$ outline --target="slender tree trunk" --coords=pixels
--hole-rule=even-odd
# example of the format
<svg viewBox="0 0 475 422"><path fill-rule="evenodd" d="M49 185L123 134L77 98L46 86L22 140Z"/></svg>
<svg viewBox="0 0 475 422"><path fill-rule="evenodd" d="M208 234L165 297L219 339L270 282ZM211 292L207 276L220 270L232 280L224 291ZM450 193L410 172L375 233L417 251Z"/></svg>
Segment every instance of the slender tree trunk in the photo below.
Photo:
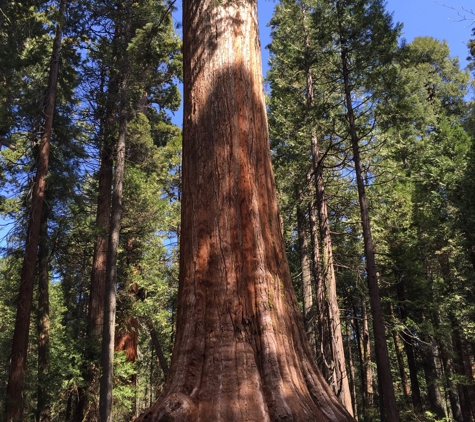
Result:
<svg viewBox="0 0 475 422"><path fill-rule="evenodd" d="M441 350L441 357L445 375L445 379L447 384L447 389L449 393L449 401L450 401L453 419L457 422L464 422L461 407L460 400L457 387L453 381L453 373L454 375L452 358L449 355L441 343L438 344Z"/></svg>
<svg viewBox="0 0 475 422"><path fill-rule="evenodd" d="M331 384L335 392L348 411L352 414L351 396L349 386L340 320L340 312L338 302L336 280L333 259L333 249L331 236L329 216L326 202L323 175L323 166L321 160L321 156L316 133L312 129L311 140L312 161L315 180L316 196L320 226L320 230L322 246L322 266L326 300L328 308L329 320L328 326L330 331L329 336L332 342L332 362L333 371ZM307 99L309 106L313 106L314 102L313 95L313 82L311 72L307 71Z"/></svg>
<svg viewBox="0 0 475 422"><path fill-rule="evenodd" d="M363 355L364 373L365 387L364 394L364 400L366 403L366 408L368 409L373 406L374 402L373 373L373 365L371 353L371 342L369 329L368 318L365 300L363 297L361 300L362 337Z"/></svg>
<svg viewBox="0 0 475 422"><path fill-rule="evenodd" d="M358 347L359 369L362 397L363 395L362 404L362 409L361 414L365 416L369 408L367 400L367 390L366 383L367 385L365 366L364 357L363 344L359 322L359 318L357 310L353 297L350 297L351 303L350 305L353 313L352 324L355 335L355 339Z"/></svg>
<svg viewBox="0 0 475 422"><path fill-rule="evenodd" d="M99 173L98 192L98 198L96 216L96 227L98 231L94 247L93 263L91 274L91 285L88 311L88 337L97 340L101 337L103 326L105 289L107 269L108 236L111 208L111 196L113 177L113 147L109 138L111 134L105 134L101 149L101 157ZM115 108L111 108L108 112L105 124L105 132L114 132L111 120L115 120Z"/></svg>
<svg viewBox="0 0 475 422"><path fill-rule="evenodd" d="M345 48L345 40L340 41L342 70L344 82L345 99L353 156L362 223L368 287L372 315L378 379L378 387L380 395L381 420L389 422L399 422L399 416L392 379L384 322L384 316L382 310L375 258L375 254L368 209L365 184L363 179L358 137L356 127L349 76L347 52Z"/></svg>
<svg viewBox="0 0 475 422"><path fill-rule="evenodd" d="M454 367L456 372L462 379L465 378L465 382L459 383L458 387L460 399L460 403L463 416L464 422L473 422L472 411L472 407L469 389L467 383L472 382L471 364L468 361L468 367L465 366L466 358L464 361L464 352L462 342L461 329L460 324L455 314L452 310L449 310L449 314L452 330L452 343L455 354L454 359ZM448 287L449 292L453 294L455 293L454 284L451 273L449 252L445 252L445 253L438 255L438 259L440 267L445 283Z"/></svg>
<svg viewBox="0 0 475 422"><path fill-rule="evenodd" d="M411 392L412 402L417 413L422 411L422 401L417 372L418 373L414 352L412 337L408 334L407 330L403 330L401 334L407 359L411 385ZM401 319L405 325L407 324L408 318L408 314L405 301L406 300L405 296L404 279L402 277L397 284L397 294L399 305L399 311Z"/></svg>
<svg viewBox="0 0 475 422"><path fill-rule="evenodd" d="M403 348L399 334L397 330L393 328L392 332L394 343L396 355L398 363L401 380L401 387L403 394L405 402L409 404L410 389L408 380L405 368L405 364L403 356ZM396 319L393 306L391 302L390 307L390 312L391 318L395 323Z"/></svg>
<svg viewBox="0 0 475 422"><path fill-rule="evenodd" d="M358 418L358 412L357 401L356 399L357 395L355 375L355 371L353 357L353 353L351 343L351 334L350 336L351 328L351 324L349 320L346 325L347 333L347 347L348 353L349 373L349 377L351 393L352 402L353 410L353 415Z"/></svg>
<svg viewBox="0 0 475 422"><path fill-rule="evenodd" d="M440 378L437 369L435 361L436 352L433 340L429 338L424 338L425 343L429 345L424 352L423 366L425 375L430 406L431 410L437 417L437 419L442 419L446 417L441 393L437 381Z"/></svg>
<svg viewBox="0 0 475 422"><path fill-rule="evenodd" d="M168 377L169 369L168 364L163 352L158 336L154 327L151 321L148 321L147 323L153 344L159 361L160 367L164 375L164 378L167 379Z"/></svg>
<svg viewBox="0 0 475 422"><path fill-rule="evenodd" d="M49 258L48 235L48 214L47 205L43 205L42 219L41 223L39 244L38 261L39 266L38 277L38 383L37 418L39 422L48 422L51 420L50 399L50 390L48 382L48 376L50 360L49 355L50 320L49 305Z"/></svg>
<svg viewBox="0 0 475 422"><path fill-rule="evenodd" d="M316 349L315 322L315 311L313 301L312 281L310 264L308 242L306 227L306 217L300 206L297 207L297 223L300 251L301 271L302 277L303 299L303 314L305 327L311 348L314 352Z"/></svg>
<svg viewBox="0 0 475 422"><path fill-rule="evenodd" d="M316 323L317 341L316 353L317 361L324 377L329 382L331 382L333 370L332 369L333 364L332 357L331 342L329 325L328 304L326 299L324 281L320 255L320 242L319 238L315 202L311 201L309 204L309 219L312 243L312 270L315 282L317 319Z"/></svg>
<svg viewBox="0 0 475 422"><path fill-rule="evenodd" d="M25 253L22 268L14 333L12 343L11 366L7 388L5 412L5 422L22 421L23 405L23 391L25 384L25 376L31 313L39 237L42 212L49 162L50 146L53 128L53 120L55 107L58 76L59 71L63 21L66 7L66 0L61 0L60 7L60 15L53 46L46 97L45 116L37 160L37 167L31 199L31 210L26 239Z"/></svg>
<svg viewBox="0 0 475 422"><path fill-rule="evenodd" d="M471 404L469 388L467 383L472 381L469 372L471 372L470 368L465 368L463 357L463 349L460 332L460 327L454 315L451 315L452 334L452 338L455 354L455 368L458 375L466 380L465 382L458 385L461 406L464 422L471 422L473 421Z"/></svg>
<svg viewBox="0 0 475 422"><path fill-rule="evenodd" d="M312 133L312 139L311 143L312 149L313 167L315 174L316 196L320 225L320 230L322 245L322 264L326 298L328 305L330 337L332 344L333 378L332 386L335 392L342 402L348 411L352 414L351 396L349 386L341 327L340 316L340 311L338 303L336 280L333 259L333 249L330 228L329 216L326 202L321 159L316 133ZM313 94L313 90L309 90Z"/></svg>
<svg viewBox="0 0 475 422"><path fill-rule="evenodd" d="M184 0L183 7L185 108L184 113L182 221L177 336L168 380L163 395L148 412L139 417L138 421L217 421L228 422L293 420L302 422L337 421L353 420L325 382L313 359L293 290L282 238L269 150L257 19L257 1Z"/></svg>
<svg viewBox="0 0 475 422"><path fill-rule="evenodd" d="M116 154L116 162L114 184L112 199L107 260L107 273L105 295L104 318L101 360L102 373L100 381L100 422L112 422L112 404L113 370L115 338L117 268L118 250L122 211L122 201L123 183L125 171L125 156L129 103L129 57L127 51L127 47L131 39L132 11L132 1L128 0L124 5L125 14L123 70L120 92L121 100L120 104L119 133Z"/></svg>
<svg viewBox="0 0 475 422"><path fill-rule="evenodd" d="M116 107L110 103L106 111L106 115L101 124L102 139L98 186L98 198L95 225L98 231L94 247L89 298L88 315L87 335L89 346L85 352L86 358L89 362L84 377L86 384L86 389L80 389L78 403L75 412L74 421L81 422L87 417L88 422L95 422L99 420L98 402L89 399L97 395L98 389L97 383L99 376L99 363L100 357L95 346L100 344L102 335L105 300L105 292L107 259L108 237L111 207L111 196L113 176L113 149L111 137L114 132ZM108 96L114 96L114 87L109 85Z"/></svg>

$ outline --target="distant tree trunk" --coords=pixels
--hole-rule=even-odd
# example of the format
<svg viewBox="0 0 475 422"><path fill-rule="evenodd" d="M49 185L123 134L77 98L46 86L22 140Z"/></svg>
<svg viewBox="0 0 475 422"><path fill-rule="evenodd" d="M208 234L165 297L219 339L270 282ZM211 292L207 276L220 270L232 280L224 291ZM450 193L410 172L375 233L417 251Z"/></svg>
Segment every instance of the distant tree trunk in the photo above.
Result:
<svg viewBox="0 0 475 422"><path fill-rule="evenodd" d="M113 372L115 337L117 268L118 252L122 213L123 184L125 172L125 162L126 142L129 107L129 73L130 65L127 47L131 39L132 23L132 0L128 0L123 4L125 15L123 42L125 50L123 55L122 78L120 90L120 103L119 132L116 153L116 159L111 213L107 254L107 272L105 294L104 319L102 343L101 361L102 373L100 381L100 422L112 422L112 402Z"/></svg>
<svg viewBox="0 0 475 422"><path fill-rule="evenodd" d="M353 410L353 415L358 418L358 412L357 401L356 399L357 395L355 375L355 371L353 357L353 353L351 343L351 337L350 333L351 329L351 324L349 320L346 325L347 333L347 347L348 353L349 375L349 381L350 385L352 402Z"/></svg>
<svg viewBox="0 0 475 422"><path fill-rule="evenodd" d="M61 0L60 7L60 15L53 46L44 113L45 117L36 165L36 172L31 199L31 212L28 227L23 265L21 275L16 318L12 345L11 364L7 388L5 412L5 422L23 421L23 392L25 384L25 376L31 313L39 237L42 212L49 162L50 145L53 128L53 120L55 108L58 76L59 70L63 22L66 6L66 0Z"/></svg>
<svg viewBox="0 0 475 422"><path fill-rule="evenodd" d="M86 359L88 363L84 377L86 384L86 389L80 389L78 402L75 412L74 421L81 422L87 417L88 422L95 422L99 420L99 414L98 403L90 398L96 396L98 392L99 364L100 357L95 346L100 344L102 335L105 299L106 270L107 266L108 235L111 209L111 196L113 176L113 143L111 138L115 133L116 107L111 100L106 109L106 114L101 123L101 132L102 136L101 155L99 171L97 208L95 225L98 231L95 242L91 274L91 282L90 286L86 336L89 344L85 351ZM108 92L109 97L116 96L116 77L109 83Z"/></svg>
<svg viewBox="0 0 475 422"><path fill-rule="evenodd" d="M366 307L365 299L363 297L361 300L361 308L362 330L363 359L364 369L364 383L365 387L363 400L364 399L366 406L366 410L373 406L374 402L373 375L373 365L371 353L371 344L367 312Z"/></svg>
<svg viewBox="0 0 475 422"><path fill-rule="evenodd" d="M415 357L412 338L405 329L401 334L407 359L409 372L411 383L411 392L412 402L417 413L422 411L422 401L417 372L418 373ZM404 324L407 324L408 318L408 313L405 301L406 302L404 282L402 276L397 284L397 294L399 305L398 305L400 317Z"/></svg>
<svg viewBox="0 0 475 422"><path fill-rule="evenodd" d="M439 345L441 352L441 357L443 365L447 387L449 394L449 401L450 401L453 419L457 422L464 422L464 418L463 418L458 390L456 385L453 381L453 373L454 375L452 358L445 349L445 348L440 342Z"/></svg>
<svg viewBox="0 0 475 422"><path fill-rule="evenodd" d="M349 413L353 413L346 363L340 319L340 313L337 295L337 289L333 258L333 250L328 209L325 194L325 186L323 176L323 158L321 154L316 130L312 127L311 131L310 142L312 158L312 167L315 184L315 195L318 211L322 248L322 274L329 319L327 326L329 330L328 336L331 341L331 362L332 367L331 386ZM314 94L314 83L312 70L309 65L306 70L306 94L307 106L311 109L315 105ZM304 23L309 16L307 9L301 8ZM306 34L305 45L308 52L310 41Z"/></svg>
<svg viewBox="0 0 475 422"><path fill-rule="evenodd" d="M432 339L428 338L424 338L424 341L430 346L426 346L424 353L423 367L425 375L430 406L431 410L437 417L437 419L442 419L446 417L441 393L437 381L440 377L437 371L435 360L436 350Z"/></svg>
<svg viewBox="0 0 475 422"><path fill-rule="evenodd" d="M455 367L457 374L466 380L466 381L458 385L461 406L464 422L472 422L473 420L469 388L467 384L468 382L472 382L471 375L471 369L465 367L463 356L464 354L460 332L460 327L456 318L452 313L451 317L452 333L452 338L455 354Z"/></svg>
<svg viewBox="0 0 475 422"><path fill-rule="evenodd" d="M399 415L395 397L388 350L386 342L386 335L384 323L384 316L382 311L375 257L375 253L371 230L368 207L366 197L366 190L362 172L359 144L353 107L352 93L349 79L348 60L345 40L340 40L341 57L347 113L347 119L349 127L358 192L362 224L369 296L373 321L374 340L378 378L378 387L380 395L381 420L389 422L399 422Z"/></svg>
<svg viewBox="0 0 475 422"><path fill-rule="evenodd" d="M333 250L330 227L329 216L326 202L321 157L316 134L312 132L312 138L311 142L312 150L313 168L315 175L316 195L316 199L320 224L320 230L322 246L322 252L321 256L325 290L325 295L328 306L330 337L332 344L332 362L333 371L331 384L335 392L342 402L348 411L352 414L351 396L349 386L340 320L340 312L338 302L336 281L333 258ZM308 89L312 94L313 98L313 89Z"/></svg>
<svg viewBox="0 0 475 422"><path fill-rule="evenodd" d="M114 349L118 352L125 352L126 361L133 363L137 362L138 352L138 320L131 315L127 320L122 322L116 331L115 338L115 344ZM136 385L136 376L135 374L129 379L124 381L131 385Z"/></svg>
<svg viewBox="0 0 475 422"><path fill-rule="evenodd" d="M315 201L309 202L309 217L312 245L312 271L315 282L316 310L316 330L317 334L316 345L316 353L317 361L324 377L327 381L331 380L333 359L331 345L328 310L328 303L326 299L323 272L320 255L320 242L319 237L316 211L315 206Z"/></svg>
<svg viewBox="0 0 475 422"><path fill-rule="evenodd" d="M159 361L160 367L162 370L164 376L164 380L168 378L169 369L168 364L165 357L156 331L151 321L148 321L147 323L153 344Z"/></svg>
<svg viewBox="0 0 475 422"><path fill-rule="evenodd" d="M45 204L43 208L39 242L38 263L38 347L38 388L37 411L37 418L39 422L48 422L51 420L50 399L50 390L48 380L50 347L49 343L50 331L49 290L49 252L50 254L48 239L48 208Z"/></svg>
<svg viewBox="0 0 475 422"><path fill-rule="evenodd" d="M313 294L308 242L306 227L306 219L305 214L302 210L300 204L297 208L297 224L299 243L299 247L301 267L301 274L303 293L303 310L304 322L311 349L316 352L315 320L315 311L313 301Z"/></svg>
<svg viewBox="0 0 475 422"><path fill-rule="evenodd" d="M409 403L410 389L405 369L405 364L403 356L403 348L399 334L397 330L393 328L392 331L396 355L398 363L401 380L401 387L406 404ZM395 323L396 319L392 302L389 306L390 306L390 312L391 318Z"/></svg>
<svg viewBox="0 0 475 422"><path fill-rule="evenodd" d="M293 420L301 422L346 421L353 420L325 382L313 359L293 290L280 227L275 188L270 159L257 22L257 1L184 0L183 8L185 108L184 113L182 223L180 249L180 266L177 335L169 377L163 395L151 409L140 417L138 421L217 421L228 422Z"/></svg>
<svg viewBox="0 0 475 422"><path fill-rule="evenodd" d="M115 120L115 107L108 110L104 125L106 133L103 140L101 148L101 158L99 171L98 192L98 198L95 224L98 231L94 247L93 263L91 274L91 286L89 299L88 326L88 336L96 340L100 339L103 327L104 307L104 302L106 278L108 240L108 236L111 208L111 196L113 177L113 147L110 138L111 134L110 132L114 133L112 120Z"/></svg>
<svg viewBox="0 0 475 422"><path fill-rule="evenodd" d="M459 383L458 387L460 399L460 403L463 416L464 422L473 422L472 411L472 406L469 388L467 384L472 382L471 364L468 362L466 367L466 362L462 341L461 329L460 324L453 310L449 310L449 314L452 330L452 343L455 354L454 359L454 368L456 372L461 378L465 378L465 382ZM450 265L450 256L449 252L445 252L445 253L438 255L438 259L443 278L445 283L448 288L450 293L454 294L455 292Z"/></svg>

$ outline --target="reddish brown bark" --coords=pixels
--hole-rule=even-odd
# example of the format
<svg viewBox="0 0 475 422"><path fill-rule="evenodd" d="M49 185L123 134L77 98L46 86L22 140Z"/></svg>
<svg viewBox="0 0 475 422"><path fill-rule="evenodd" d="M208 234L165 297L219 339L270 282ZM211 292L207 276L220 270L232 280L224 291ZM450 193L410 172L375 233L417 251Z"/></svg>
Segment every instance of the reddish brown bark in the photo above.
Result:
<svg viewBox="0 0 475 422"><path fill-rule="evenodd" d="M126 362L136 362L138 349L137 350L138 340L138 321L134 316L130 316L128 320L123 324L118 329L115 336L115 351L124 351L126 356Z"/></svg>
<svg viewBox="0 0 475 422"><path fill-rule="evenodd" d="M47 206L43 207L39 241L38 262L38 322L37 326L38 330L38 381L37 420L40 422L48 422L51 420L50 397L50 390L48 387L48 377L50 358L49 360L50 350L49 342L50 332L49 295L49 262L48 227Z"/></svg>
<svg viewBox="0 0 475 422"><path fill-rule="evenodd" d="M99 173L96 218L96 228L97 232L92 265L87 324L87 337L90 345L95 344L99 345L102 335L105 295L107 252L108 244L108 234L111 205L111 198L113 175L113 146L115 142L116 126L116 106L118 86L117 77L111 79L108 88L108 103L106 107L105 115L101 121L100 131L102 140ZM99 419L97 402L89 399L97 395L99 371L99 356L96 351L99 347L90 347L85 350L85 356L89 363L84 374L87 389L79 388L79 396L74 416L75 422L82 422L86 416L89 422L93 422Z"/></svg>
<svg viewBox="0 0 475 422"><path fill-rule="evenodd" d="M184 0L183 4L185 109L184 116L182 219L177 337L168 380L163 395L151 409L140 417L140 421L310 421L352 421L351 417L334 395L314 363L294 294L281 234L270 158L257 25L257 1Z"/></svg>
<svg viewBox="0 0 475 422"><path fill-rule="evenodd" d="M53 120L55 107L58 76L59 71L62 34L62 21L66 7L66 0L62 0L60 6L60 22L57 27L53 45L44 113L44 122L37 160L37 165L31 200L31 211L26 238L25 253L22 268L14 333L12 343L11 365L7 389L5 416L5 422L21 421L23 410L23 391L25 384L25 376L30 322L39 237L42 212L49 162L50 146L53 129Z"/></svg>

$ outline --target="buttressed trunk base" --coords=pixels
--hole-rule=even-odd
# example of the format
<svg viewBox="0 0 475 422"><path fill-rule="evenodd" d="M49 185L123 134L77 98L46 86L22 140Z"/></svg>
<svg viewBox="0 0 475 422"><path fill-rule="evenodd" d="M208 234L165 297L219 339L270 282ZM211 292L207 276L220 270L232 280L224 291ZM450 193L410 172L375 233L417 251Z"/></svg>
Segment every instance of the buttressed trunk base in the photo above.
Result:
<svg viewBox="0 0 475 422"><path fill-rule="evenodd" d="M177 336L169 376L163 395L151 409L139 417L138 421L263 421L349 421L353 420L333 394L314 363L297 306L282 240L269 149L267 123L263 91L257 19L257 1L239 0L218 2L214 0L184 0L184 82L185 90L182 221Z"/></svg>

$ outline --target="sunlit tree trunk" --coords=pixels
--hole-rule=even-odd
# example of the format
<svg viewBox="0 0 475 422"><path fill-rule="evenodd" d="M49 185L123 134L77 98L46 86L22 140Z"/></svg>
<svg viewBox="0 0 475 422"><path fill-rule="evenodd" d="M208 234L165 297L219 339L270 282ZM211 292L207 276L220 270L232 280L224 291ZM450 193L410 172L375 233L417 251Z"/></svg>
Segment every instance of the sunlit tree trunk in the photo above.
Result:
<svg viewBox="0 0 475 422"><path fill-rule="evenodd" d="M269 149L257 20L257 1L184 0L183 7L185 107L184 112L182 223L180 247L180 268L177 336L168 379L163 395L151 409L140 417L139 421L244 421L351 421L351 417L326 383L314 362L297 305L283 244Z"/></svg>
<svg viewBox="0 0 475 422"><path fill-rule="evenodd" d="M365 388L363 393L364 395L363 399L367 410L373 405L374 401L373 376L373 363L371 353L371 343L369 330L368 317L364 297L361 300L361 309L362 331L362 354L364 374L364 384Z"/></svg>
<svg viewBox="0 0 475 422"><path fill-rule="evenodd" d="M6 422L19 421L23 420L22 416L23 410L23 391L25 384L25 375L28 347L29 331L37 257L41 219L49 162L50 146L53 129L53 120L56 101L56 94L60 60L63 20L66 8L66 0L62 0L60 4L60 15L53 46L44 113L45 116L37 160L36 172L31 199L31 212L27 232L24 258L21 275L16 318L12 345L11 364L6 396L5 417Z"/></svg>
<svg viewBox="0 0 475 422"><path fill-rule="evenodd" d="M347 335L347 342L346 340L347 346L348 354L349 378L349 382L351 391L351 395L353 410L353 415L358 419L357 395L355 373L355 369L353 357L352 342L350 332L351 334L351 324L349 318L346 325Z"/></svg>

